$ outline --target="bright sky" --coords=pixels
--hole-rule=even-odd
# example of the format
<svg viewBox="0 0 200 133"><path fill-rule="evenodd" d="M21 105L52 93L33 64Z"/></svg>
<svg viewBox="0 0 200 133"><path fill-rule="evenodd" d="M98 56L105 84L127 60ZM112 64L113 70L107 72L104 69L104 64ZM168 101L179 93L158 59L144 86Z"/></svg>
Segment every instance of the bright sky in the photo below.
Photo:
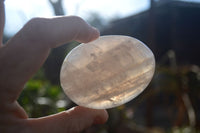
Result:
<svg viewBox="0 0 200 133"><path fill-rule="evenodd" d="M124 17L140 12L140 11L148 9L150 0L63 0L63 4L65 11L66 15L77 15L82 17L86 20L88 18L90 13L92 12L96 12L100 14L104 18L109 20L110 19L116 17ZM53 11L50 4L49 4L48 0L7 0L5 1L6 9L6 20L5 33L11 35L15 34L27 21L34 17L49 17L53 16Z"/></svg>
<svg viewBox="0 0 200 133"><path fill-rule="evenodd" d="M76 15L80 16L85 19L89 18L91 12L95 12L100 14L103 18L108 20L116 17L120 18L129 16L148 9L150 4L150 0L63 0L63 5L66 15ZM13 35L29 20L34 17L49 17L53 16L53 11L50 4L49 4L48 0L7 0L5 1L6 9L6 20L5 33L9 35ZM200 0L186 0L190 2L192 1L199 2L200 2Z"/></svg>

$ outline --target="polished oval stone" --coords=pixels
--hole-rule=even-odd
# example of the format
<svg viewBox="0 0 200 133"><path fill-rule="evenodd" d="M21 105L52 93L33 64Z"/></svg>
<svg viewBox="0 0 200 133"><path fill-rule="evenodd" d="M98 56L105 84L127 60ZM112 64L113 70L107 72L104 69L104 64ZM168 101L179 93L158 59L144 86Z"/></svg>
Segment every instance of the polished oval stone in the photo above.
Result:
<svg viewBox="0 0 200 133"><path fill-rule="evenodd" d="M60 75L61 85L64 91L69 98L78 105L96 109L106 109L118 106L123 104L131 100L141 93L147 86L151 80L153 76L155 67L155 61L154 56L150 49L146 45L140 41L136 39L131 37L125 36L111 35L113 36L102 36L96 40L89 43L85 43L81 44L73 49L66 57L64 61L62 66Z"/></svg>

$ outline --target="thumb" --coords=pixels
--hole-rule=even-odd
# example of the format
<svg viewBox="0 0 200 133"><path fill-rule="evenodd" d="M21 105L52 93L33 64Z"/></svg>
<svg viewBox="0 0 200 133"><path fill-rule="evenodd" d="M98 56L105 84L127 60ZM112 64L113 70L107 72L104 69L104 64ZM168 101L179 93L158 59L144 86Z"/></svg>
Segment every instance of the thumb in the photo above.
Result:
<svg viewBox="0 0 200 133"><path fill-rule="evenodd" d="M35 119L30 119L29 122L31 126L31 131L39 133L46 133L44 132L53 133L75 133L83 131L85 129L86 129L94 124L102 124L106 122L108 118L108 114L106 110L99 110L91 109L83 107L78 106L66 111L62 112L57 114L41 118Z"/></svg>

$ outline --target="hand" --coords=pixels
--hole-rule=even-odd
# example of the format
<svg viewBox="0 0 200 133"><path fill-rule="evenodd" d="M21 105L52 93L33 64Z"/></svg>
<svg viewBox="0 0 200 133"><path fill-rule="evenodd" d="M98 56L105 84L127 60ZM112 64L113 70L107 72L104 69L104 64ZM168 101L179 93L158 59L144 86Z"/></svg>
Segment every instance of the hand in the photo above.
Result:
<svg viewBox="0 0 200 133"><path fill-rule="evenodd" d="M60 45L68 42L74 40L81 42L88 42L93 40L99 37L99 32L95 29L88 25L85 21L78 17L72 16L68 17L44 18L35 18L31 20L11 39L4 45L1 44L2 40L4 24L5 19L4 16L4 2L0 0L0 108L0 132L3 133L13 132L44 133L70 133L79 132L94 124L101 124L105 123L108 118L107 110L98 110L90 109L78 106L71 109L67 111L62 112L53 115L40 118L29 118L23 108L18 104L17 99L22 91L23 87L27 81L41 66L44 62L48 55L51 49Z"/></svg>

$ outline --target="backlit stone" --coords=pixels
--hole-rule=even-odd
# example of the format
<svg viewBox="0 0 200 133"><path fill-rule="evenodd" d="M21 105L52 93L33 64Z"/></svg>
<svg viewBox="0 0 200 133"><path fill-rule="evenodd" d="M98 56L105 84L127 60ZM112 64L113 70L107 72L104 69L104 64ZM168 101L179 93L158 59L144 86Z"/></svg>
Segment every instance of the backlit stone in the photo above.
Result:
<svg viewBox="0 0 200 133"><path fill-rule="evenodd" d="M140 41L131 37L125 36L116 36L103 36L96 40L92 42L84 44L85 43L81 44L72 50L66 57L63 63L60 76L61 80L61 85L64 91L69 98L78 105L96 109L105 109L115 107L123 104L131 100L141 93L147 86L151 80L153 76L155 67L155 61L154 56L150 49L144 44Z"/></svg>

